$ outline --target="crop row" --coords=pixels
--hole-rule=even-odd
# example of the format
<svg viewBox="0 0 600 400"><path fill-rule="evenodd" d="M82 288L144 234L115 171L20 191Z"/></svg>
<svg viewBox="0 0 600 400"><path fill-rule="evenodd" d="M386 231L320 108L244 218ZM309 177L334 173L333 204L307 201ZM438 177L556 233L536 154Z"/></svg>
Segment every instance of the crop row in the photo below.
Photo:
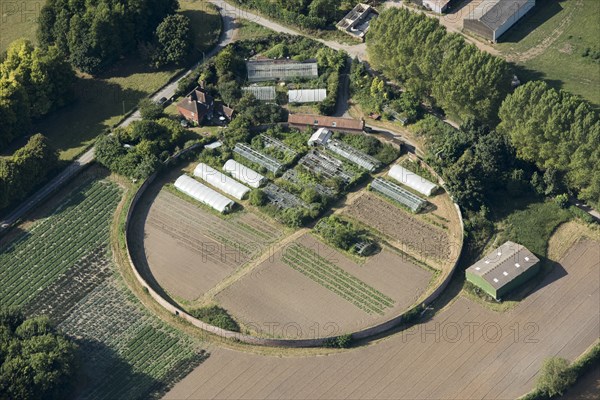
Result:
<svg viewBox="0 0 600 400"><path fill-rule="evenodd" d="M42 226L27 235L26 239L10 246L0 257L0 278L3 282L0 292L0 302L5 305L22 305L54 281L77 262L100 245L108 240L108 228L110 219L119 197L116 186L96 183L93 188L84 194L84 199L75 206L70 206L57 212L42 222Z"/></svg>
<svg viewBox="0 0 600 400"><path fill-rule="evenodd" d="M320 267L325 271L337 278L350 282L354 285L359 287L358 290L362 290L377 299L383 304L389 307L394 306L394 300L384 294L371 286L363 282L344 270L325 258L321 256L312 250L304 246L298 244L294 244L289 248L285 250L299 256L311 263Z"/></svg>
<svg viewBox="0 0 600 400"><path fill-rule="evenodd" d="M374 312L378 314L384 314L385 308L393 306L393 300L386 296L380 295L378 291L349 274L339 274L339 267L329 265L320 260L313 255L307 257L305 254L309 249L301 250L301 247L292 246L291 250L286 252L282 258L286 264L355 305L364 311L370 314Z"/></svg>

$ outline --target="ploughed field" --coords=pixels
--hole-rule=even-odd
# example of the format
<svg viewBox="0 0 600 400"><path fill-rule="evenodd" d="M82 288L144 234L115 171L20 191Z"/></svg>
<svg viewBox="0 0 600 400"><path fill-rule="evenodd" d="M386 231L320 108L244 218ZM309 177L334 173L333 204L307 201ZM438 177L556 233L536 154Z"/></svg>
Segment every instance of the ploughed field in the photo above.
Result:
<svg viewBox="0 0 600 400"><path fill-rule="evenodd" d="M144 226L144 252L150 271L159 284L170 294L182 299L190 301L197 299L226 277L258 255L266 251L273 242L283 234L280 228L249 212L237 213L225 218L215 214L203 207L187 201L165 190L161 190L150 207Z"/></svg>
<svg viewBox="0 0 600 400"><path fill-rule="evenodd" d="M573 360L597 340L600 327L598 308L600 297L600 242L583 238L572 246L554 269L527 298L509 312L497 313L461 296L430 320L371 345L324 357L273 357L217 348L207 361L174 387L164 398L169 399L241 399L272 398L301 399L311 398L334 399L387 399L391 398L436 399L474 398L497 399L517 398L533 388L537 374L544 359L554 355Z"/></svg>
<svg viewBox="0 0 600 400"><path fill-rule="evenodd" d="M157 318L149 314L127 288L113 265L109 242L109 229L116 208L122 196L122 190L114 183L108 180L92 179L85 173L85 179L79 178L65 198L60 194L50 201L50 211L41 211L41 217L31 224L19 227L0 242L0 305L21 307L27 315L46 315L65 333L76 341L80 348L83 379L77 390L77 397L89 399L148 398L159 395L184 376L207 357L198 343L173 330Z"/></svg>
<svg viewBox="0 0 600 400"><path fill-rule="evenodd" d="M343 210L345 214L374 229L385 237L391 239L393 244L400 249L420 261L433 266L446 265L453 262L458 256L460 248L460 241L450 234L448 223L431 213L420 215L414 215L400 208L376 194L369 192L364 192Z"/></svg>
<svg viewBox="0 0 600 400"><path fill-rule="evenodd" d="M281 247L267 257L248 274L219 293L215 299L227 309L248 329L259 335L292 338L311 338L352 332L384 321L399 314L415 303L427 287L432 276L431 272L415 265L390 249L384 248L380 253L368 258L364 264L359 264L352 259L308 234L304 234L296 240Z"/></svg>

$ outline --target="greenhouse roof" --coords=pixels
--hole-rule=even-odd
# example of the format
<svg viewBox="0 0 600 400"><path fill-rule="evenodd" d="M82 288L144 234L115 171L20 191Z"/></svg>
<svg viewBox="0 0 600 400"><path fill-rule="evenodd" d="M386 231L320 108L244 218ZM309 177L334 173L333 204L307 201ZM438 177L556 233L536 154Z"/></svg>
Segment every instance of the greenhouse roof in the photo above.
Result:
<svg viewBox="0 0 600 400"><path fill-rule="evenodd" d="M230 159L224 164L223 169L224 171L230 174L236 179L246 184L251 187L258 188L263 185L266 180L266 178L262 175L248 167L245 166L232 159Z"/></svg>
<svg viewBox="0 0 600 400"><path fill-rule="evenodd" d="M288 103L302 103L321 102L326 98L327 94L327 89L302 89L298 90L288 90Z"/></svg>
<svg viewBox="0 0 600 400"><path fill-rule="evenodd" d="M427 196L431 196L436 189L437 189L437 185L413 172L399 165L393 165L388 174L388 175L395 180L405 185L418 192Z"/></svg>
<svg viewBox="0 0 600 400"><path fill-rule="evenodd" d="M194 170L194 176L200 178L221 191L234 197L239 200L243 199L250 189L244 185L238 182L234 179L203 163L199 163Z"/></svg>
<svg viewBox="0 0 600 400"><path fill-rule="evenodd" d="M229 211L235 203L230 199L214 190L202 184L191 177L186 175L181 175L175 182L174 186L179 190L200 202L209 206L222 213Z"/></svg>

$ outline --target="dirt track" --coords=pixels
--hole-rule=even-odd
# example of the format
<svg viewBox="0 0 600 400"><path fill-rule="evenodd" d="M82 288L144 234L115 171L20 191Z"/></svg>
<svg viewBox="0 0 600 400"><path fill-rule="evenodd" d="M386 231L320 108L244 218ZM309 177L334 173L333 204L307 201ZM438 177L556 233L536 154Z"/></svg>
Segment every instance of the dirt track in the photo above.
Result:
<svg viewBox="0 0 600 400"><path fill-rule="evenodd" d="M558 267L545 279L537 290L510 312L500 315L461 297L430 321L378 343L341 354L319 357L289 358L274 358L215 348L210 349L212 357L167 393L168 399L232 398L241 399L274 398L302 399L311 398L366 398L379 399L400 398L423 399L490 398L516 398L531 389L543 359L555 355L573 359L580 354L600 336L600 318L598 313L600 278L600 243L584 240L574 245L561 262L563 268ZM469 323L474 324L470 335Z"/></svg>

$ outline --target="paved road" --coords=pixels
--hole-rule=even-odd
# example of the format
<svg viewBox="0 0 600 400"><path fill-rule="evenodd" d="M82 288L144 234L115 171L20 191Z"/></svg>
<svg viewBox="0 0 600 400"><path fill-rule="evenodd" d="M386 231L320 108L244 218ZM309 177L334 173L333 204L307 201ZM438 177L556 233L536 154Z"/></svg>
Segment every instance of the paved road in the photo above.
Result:
<svg viewBox="0 0 600 400"><path fill-rule="evenodd" d="M59 189L70 180L77 175L94 161L94 147L92 147L39 190L27 199L2 220L0 220L0 236L30 211ZM189 75L196 67L207 59L213 56L224 47L233 41L235 28L235 22L231 15L225 15L222 12L223 29L217 46L207 53L203 54L203 58L198 63L156 92L151 97L155 102L163 97L170 99L175 95L179 81ZM119 124L120 127L124 127L141 118L139 110L136 110Z"/></svg>

